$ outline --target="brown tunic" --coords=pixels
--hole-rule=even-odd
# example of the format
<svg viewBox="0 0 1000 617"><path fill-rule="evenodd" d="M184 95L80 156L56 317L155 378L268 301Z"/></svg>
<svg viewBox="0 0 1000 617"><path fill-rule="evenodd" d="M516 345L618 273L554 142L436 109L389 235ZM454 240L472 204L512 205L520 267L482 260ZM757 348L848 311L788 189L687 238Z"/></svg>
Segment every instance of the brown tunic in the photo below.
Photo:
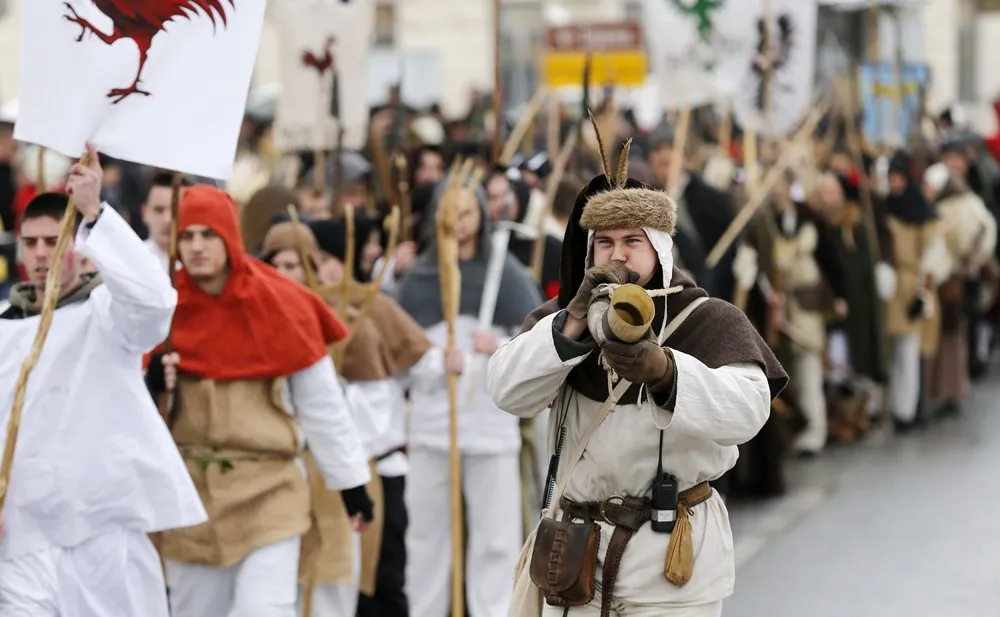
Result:
<svg viewBox="0 0 1000 617"><path fill-rule="evenodd" d="M210 519L199 526L167 531L162 536L162 557L175 561L219 567L227 567L239 562L257 548L304 533L310 526L310 500L305 478L295 459L302 449L294 417L283 406L281 394L285 379L223 382L180 376L176 390L178 413L172 432Z"/></svg>
<svg viewBox="0 0 1000 617"><path fill-rule="evenodd" d="M937 349L940 331L940 313L936 292L925 296L932 304L930 317L919 316L915 319L910 319L907 312L914 299L918 297L926 285L921 275L921 260L934 238L943 232L942 223L936 220L920 225L909 225L891 216L888 224L892 236L897 278L896 293L887 305L887 330L891 336L905 336L918 333L921 337L921 352L926 356L933 355Z"/></svg>

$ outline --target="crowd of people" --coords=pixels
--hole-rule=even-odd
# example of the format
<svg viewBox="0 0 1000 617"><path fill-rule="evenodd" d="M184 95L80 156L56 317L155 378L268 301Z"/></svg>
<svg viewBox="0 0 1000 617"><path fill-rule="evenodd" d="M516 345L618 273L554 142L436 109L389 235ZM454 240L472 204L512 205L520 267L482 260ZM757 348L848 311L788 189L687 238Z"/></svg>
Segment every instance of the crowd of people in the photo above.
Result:
<svg viewBox="0 0 1000 617"><path fill-rule="evenodd" d="M740 376L771 392L770 411L763 396L759 426L749 423L691 459L723 461L697 469L680 495L693 508L715 490L728 499L760 499L785 493L784 469L790 456L813 458L831 443L853 443L877 426L904 434L960 413L971 381L986 375L1000 320L997 214L1000 210L1000 147L942 113L913 134L904 148L867 145L841 110L830 110L794 164L784 169L742 232L726 246L725 235L782 145L762 142L762 161L745 161L739 126L724 140L719 117L696 109L692 130L680 140L672 117L647 132L608 101L595 109L593 126L565 110L554 121L560 138L579 137L565 170L560 169L542 117L531 126L520 154L499 163L491 151L489 114L481 103L461 120L446 120L436 110L416 111L397 101L371 111L371 140L366 150L278 155L270 145L270 118L246 118L235 173L226 187L100 156L100 200L115 208L111 225L129 224L167 273L171 265L172 199L181 197L174 282L179 298L167 347L148 356L146 377L208 514L208 523L166 531L158 540L175 617L225 615L241 606L295 607L315 615L444 616L450 604L449 376L457 376L465 539L465 601L472 617L506 615L525 529L550 493L550 450L559 453L566 426L534 413L553 400L531 390L553 337L517 335L553 318L535 310L548 301L579 321L571 306L584 270L631 247L582 207L607 187L626 203L670 190L670 221L653 214L624 226L645 229L658 258L640 284L683 289L663 302L667 313L682 312L697 287L708 292L720 335L702 338L645 370L622 367L657 400L677 388L657 380L694 365L761 366ZM47 216L71 168L59 155L14 143L10 125L0 124L0 211L3 227L0 279L10 310L28 314L38 300L19 236L27 220ZM454 222L460 273L458 317L450 324L443 307L435 221L457 160L475 162L469 200ZM559 377L590 399L602 402L608 393L596 361ZM103 275L111 287L121 275L98 249L80 268ZM557 341L554 371L584 351ZM396 244L386 224L392 206L405 206ZM595 189L593 176L610 180L614 169L627 170L628 181ZM309 446L306 484L295 459L304 442ZM318 304L329 317L315 326L303 316ZM503 264L498 291L487 286L493 263ZM721 240L724 256L709 267L708 256ZM739 445L739 459L728 462L726 446ZM742 334L742 313L758 335ZM498 387L498 373L519 388ZM640 395L617 403L642 405ZM510 235L496 245L497 229ZM716 580L709 595L727 587Z"/></svg>

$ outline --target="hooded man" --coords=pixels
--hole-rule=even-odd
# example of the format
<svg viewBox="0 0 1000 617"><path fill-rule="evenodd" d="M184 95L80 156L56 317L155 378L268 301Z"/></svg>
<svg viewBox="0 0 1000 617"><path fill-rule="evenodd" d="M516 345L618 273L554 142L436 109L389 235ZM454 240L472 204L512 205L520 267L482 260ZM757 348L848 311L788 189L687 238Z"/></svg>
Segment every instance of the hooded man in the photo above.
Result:
<svg viewBox="0 0 1000 617"><path fill-rule="evenodd" d="M549 487L559 484L547 511L559 514L540 523L530 564L531 579L548 597L543 616L575 616L600 615L718 617L735 581L733 547L727 509L708 482L720 477L737 462L738 445L752 438L767 420L771 401L787 384L786 374L744 314L727 302L713 298L673 267L671 234L675 228L676 206L668 196L628 178L624 165L613 181L605 166L605 174L594 178L579 194L563 245L562 280L559 297L539 307L525 323L521 334L499 349L490 361L489 390L497 406L518 417L532 417L553 402L549 425L551 461ZM629 281L655 291L655 313L647 337L636 343L596 342L586 323L591 296L604 284L620 285ZM672 521L669 511L657 511L654 532L650 496L654 488L678 517L672 534L664 525ZM599 540L584 546L573 540L599 533ZM593 577L601 579L598 594ZM583 573L567 581L567 574Z"/></svg>
<svg viewBox="0 0 1000 617"><path fill-rule="evenodd" d="M522 539L519 452L521 444L518 421L495 407L487 391L486 359L507 338L514 334L525 317L541 300L539 290L523 266L510 253L504 257L502 278L491 327L481 330L478 318L491 251L490 231L485 194L477 189L474 196L463 190L457 224L461 284L459 314L455 323L456 353L467 356L458 388L458 440L462 458L462 480L468 528L467 571L468 610L472 617L496 617L506 614L512 586L512 573ZM437 353L438 378L413 380L408 384L411 406L409 451L411 471L405 497L411 522L407 536L408 563L407 588L413 615L437 616L448 613L451 564L449 498L449 400L442 359L446 354ZM398 302L425 330L427 336L440 350L447 345L447 324L443 315L437 248L432 244L418 259L399 286ZM444 184L438 186L435 205L444 193ZM427 223L433 227L435 214L429 214Z"/></svg>
<svg viewBox="0 0 1000 617"><path fill-rule="evenodd" d="M210 516L207 524L164 535L162 546L174 617L233 617L250 614L266 617L295 617L300 538L311 526L310 494L301 457L306 444L328 489L340 491L348 513L358 526L371 517L371 504L364 487L370 479L368 462L326 348L347 335L347 330L314 293L245 253L234 202L224 191L203 185L185 189L178 219L178 255L184 266L176 278L179 300L170 339L174 352L159 361L178 372L170 427ZM170 375L153 364L147 376L154 394L163 389Z"/></svg>
<svg viewBox="0 0 1000 617"><path fill-rule="evenodd" d="M935 206L926 199L919 184L913 181L911 158L901 150L891 158L888 173L890 191L886 199L887 222L890 233L897 283L894 296L889 299L887 309L887 329L892 341L892 360L889 381L888 400L898 428L904 431L925 419L917 417L921 390L922 359L935 356L940 334L940 311L938 305L937 288L950 275L950 263L945 242L944 225Z"/></svg>
<svg viewBox="0 0 1000 617"><path fill-rule="evenodd" d="M13 472L0 519L0 615L42 617L169 616L160 560L147 534L201 523L207 518L190 477L141 381L140 359L167 334L177 298L165 271L116 210L99 201L102 172L95 152L89 147L90 165L74 164L66 186L83 220L62 262L59 300L44 349L29 380L13 463ZM19 370L39 329L41 305L63 214L69 206L66 194L42 193L29 202L20 217L19 252L29 278L12 292L11 307L0 316L0 339L5 347L0 372L0 444L4 443ZM93 262L102 274L80 274L81 256Z"/></svg>

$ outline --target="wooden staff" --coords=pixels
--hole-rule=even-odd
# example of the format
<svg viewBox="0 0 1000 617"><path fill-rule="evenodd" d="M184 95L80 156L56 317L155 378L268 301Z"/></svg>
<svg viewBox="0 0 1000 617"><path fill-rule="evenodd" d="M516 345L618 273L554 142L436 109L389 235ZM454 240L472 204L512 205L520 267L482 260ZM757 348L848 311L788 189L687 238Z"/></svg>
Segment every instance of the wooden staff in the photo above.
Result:
<svg viewBox="0 0 1000 617"><path fill-rule="evenodd" d="M394 159L395 165L397 169L397 178L398 204L401 213L400 228L402 240L410 243L413 239L413 227L412 208L408 172L408 166L406 157L402 153L397 153Z"/></svg>
<svg viewBox="0 0 1000 617"><path fill-rule="evenodd" d="M311 262L300 227L301 223L297 210L293 204L288 204L287 209L293 228L293 236L305 274L306 282L310 289L316 291L319 287L318 279Z"/></svg>
<svg viewBox="0 0 1000 617"><path fill-rule="evenodd" d="M172 287L175 287L178 253L177 244L179 209L183 175L179 172L173 172L171 187L172 191L171 198L171 222L168 267L168 274ZM158 399L158 411L169 427L172 423L169 411L169 401L173 391L169 390ZM164 345L164 353L169 354L173 352L172 341L173 319Z"/></svg>
<svg viewBox="0 0 1000 617"><path fill-rule="evenodd" d="M719 130L719 148L722 154L728 158L730 157L733 124L732 119L732 109L731 102L727 100L723 106L723 113Z"/></svg>
<svg viewBox="0 0 1000 617"><path fill-rule="evenodd" d="M536 283L541 283L546 241L545 224L553 205L558 188L566 169L570 157L576 145L576 133L571 132L567 137L562 148L553 162L552 172L547 181L545 202L539 217L537 225L537 234L533 248L531 266L531 272Z"/></svg>
<svg viewBox="0 0 1000 617"><path fill-rule="evenodd" d="M494 87L492 97L492 109L494 120L491 159L498 162L501 158L502 120L501 116L502 100L502 82L500 53L501 49L501 0L493 0L493 36L494 58Z"/></svg>
<svg viewBox="0 0 1000 617"><path fill-rule="evenodd" d="M355 223L353 206L344 205L345 229L345 247L344 274L341 284L341 291L338 303L338 312L346 317L346 312L349 301L350 288L353 280L356 244L355 239Z"/></svg>
<svg viewBox="0 0 1000 617"><path fill-rule="evenodd" d="M46 191L45 156L46 150L45 146L38 146L37 157L37 191L40 193Z"/></svg>
<svg viewBox="0 0 1000 617"><path fill-rule="evenodd" d="M2 510L8 490L29 378L39 359L53 319L54 313L60 294L62 267L70 239L73 237L74 227L77 212L72 195L70 196L61 223L60 230L50 263L50 268L47 274L39 325L29 355L22 364L16 385L11 413L8 420L6 438L2 461L0 465L0 512ZM90 165L89 151L80 158L80 165Z"/></svg>
<svg viewBox="0 0 1000 617"><path fill-rule="evenodd" d="M746 184L748 192L752 194L757 192L759 176L759 172L756 131L749 127L744 129L743 136L743 162L746 175Z"/></svg>
<svg viewBox="0 0 1000 617"><path fill-rule="evenodd" d="M525 107L523 112L504 145L499 157L493 160L502 165L506 166L517 152L521 139L526 134L532 123L545 101L547 94L547 90L544 86L540 86L536 91Z"/></svg>
<svg viewBox="0 0 1000 617"><path fill-rule="evenodd" d="M397 201L392 181L390 160L381 136L376 133L372 127L369 133L369 143L372 153L372 157L378 183L378 187L386 200L395 205Z"/></svg>
<svg viewBox="0 0 1000 617"><path fill-rule="evenodd" d="M343 143L344 129L342 124L338 121L336 141L334 152L333 203L333 214L339 214L343 205L344 176L343 169ZM323 168L316 168L318 173L322 174L325 182L326 171L325 164Z"/></svg>
<svg viewBox="0 0 1000 617"><path fill-rule="evenodd" d="M454 165L440 203L435 223L443 314L447 325L447 336L446 353L455 348L455 331L460 299L461 277L459 266L458 243L455 232L463 185L471 170L471 160L464 163L456 178ZM450 508L452 556L453 565L451 611L452 617L464 617L464 545L461 479L461 459L458 441L458 376L449 372L447 377L449 398L450 489Z"/></svg>
<svg viewBox="0 0 1000 617"><path fill-rule="evenodd" d="M792 162L796 147L810 138L810 137L828 105L823 104L816 107L794 136L790 147L785 150L775 165L770 169L745 206L739 211L734 219L707 257L706 264L709 269L714 268L745 226L750 221L782 174Z"/></svg>
<svg viewBox="0 0 1000 617"><path fill-rule="evenodd" d="M559 97L556 93L551 93L548 98L547 121L546 147L548 155L550 161L554 161L559 152L559 147L561 123L561 109Z"/></svg>
<svg viewBox="0 0 1000 617"><path fill-rule="evenodd" d="M689 132L691 113L691 106L686 104L680 113L678 126L673 138L671 166L669 170L669 176L667 182L667 191L670 196L676 200L679 196L677 193L684 168L684 154L687 147L687 140Z"/></svg>

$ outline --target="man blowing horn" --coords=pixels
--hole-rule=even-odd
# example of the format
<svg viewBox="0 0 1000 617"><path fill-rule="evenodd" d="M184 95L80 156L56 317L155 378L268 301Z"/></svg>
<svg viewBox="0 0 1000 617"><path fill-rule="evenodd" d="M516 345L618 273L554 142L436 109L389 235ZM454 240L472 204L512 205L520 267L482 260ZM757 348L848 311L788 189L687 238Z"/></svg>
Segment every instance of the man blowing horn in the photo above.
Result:
<svg viewBox="0 0 1000 617"><path fill-rule="evenodd" d="M519 576L519 590L525 569L547 600L542 616L653 616L718 617L735 581L733 544L726 506L708 483L734 466L740 445L754 436L768 418L770 401L788 382L785 372L743 313L725 301L712 299L672 265L672 244L676 207L664 192L651 190L629 178L624 164L614 180L606 173L593 179L579 195L564 239L559 297L541 306L526 321L523 332L498 350L490 360L489 389L497 406L519 417L531 417L551 404L549 489L560 483L537 530L530 562ZM655 311L647 336L632 345L601 337L599 345L586 320L592 296L603 284L622 285L631 281L653 292ZM616 386L608 372L622 380Z"/></svg>

